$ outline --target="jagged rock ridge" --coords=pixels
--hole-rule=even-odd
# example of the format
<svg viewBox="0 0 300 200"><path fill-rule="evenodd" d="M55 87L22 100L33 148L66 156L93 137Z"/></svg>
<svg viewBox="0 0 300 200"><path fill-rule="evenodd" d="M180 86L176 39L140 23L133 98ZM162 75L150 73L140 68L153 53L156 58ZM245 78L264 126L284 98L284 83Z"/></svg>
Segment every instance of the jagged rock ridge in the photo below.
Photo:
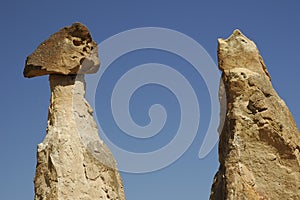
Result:
<svg viewBox="0 0 300 200"><path fill-rule="evenodd" d="M270 76L255 44L241 33L239 30L235 30L233 34L227 39L219 39L218 53L219 67L222 72L223 87L220 87L220 97L221 105L228 108L221 110L221 116L225 115L225 122L223 127L220 127L219 156L220 167L214 179L210 199L214 200L231 199L229 200L250 199L268 199L272 200L283 199L293 200L300 199L300 133L291 114L283 100L278 96L270 81Z"/></svg>
<svg viewBox="0 0 300 200"><path fill-rule="evenodd" d="M34 181L35 187L35 200L73 200L77 199L88 200L102 199L105 200L125 200L124 190L121 178L116 166L116 163L112 154L105 144L99 139L97 126L93 118L93 110L85 99L85 88L84 73L95 73L99 67L99 61L96 43L92 39L88 29L83 25L75 22L72 26L63 28L58 32L53 35L39 46L36 51L27 58L24 73L24 77L32 77L50 74L49 79L50 83L51 95L48 117L47 135L42 143L38 145L36 173Z"/></svg>

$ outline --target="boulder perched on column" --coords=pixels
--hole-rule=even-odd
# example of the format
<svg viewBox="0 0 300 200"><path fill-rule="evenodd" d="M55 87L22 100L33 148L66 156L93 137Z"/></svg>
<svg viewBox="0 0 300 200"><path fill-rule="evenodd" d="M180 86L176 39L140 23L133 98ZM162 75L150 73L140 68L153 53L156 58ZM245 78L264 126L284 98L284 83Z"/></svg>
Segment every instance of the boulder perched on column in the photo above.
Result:
<svg viewBox="0 0 300 200"><path fill-rule="evenodd" d="M74 200L78 199L91 200L99 199L108 200L125 200L124 190L121 178L116 166L116 163L112 154L108 148L98 136L98 129L93 117L93 110L85 99L85 85L84 74L96 73L99 68L100 62L98 56L97 44L93 40L87 27L79 23L74 23L72 26L66 27L54 34L48 39L39 45L37 49L27 58L24 72L24 76L28 78L45 75L49 75L51 95L48 117L48 124L46 137L42 143L38 145L36 173L34 181L35 189L35 200Z"/></svg>

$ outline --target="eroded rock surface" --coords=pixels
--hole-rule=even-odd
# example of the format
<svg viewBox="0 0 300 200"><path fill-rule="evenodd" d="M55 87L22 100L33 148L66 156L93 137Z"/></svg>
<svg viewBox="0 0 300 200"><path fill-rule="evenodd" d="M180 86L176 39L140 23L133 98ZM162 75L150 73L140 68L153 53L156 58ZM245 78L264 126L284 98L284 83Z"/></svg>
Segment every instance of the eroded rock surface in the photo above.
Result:
<svg viewBox="0 0 300 200"><path fill-rule="evenodd" d="M219 39L218 55L219 63L219 67L222 72L222 78L224 85L220 89L220 94L221 104L226 97L226 103L227 109L224 109L221 114L226 116L224 126L220 128L219 157L220 166L213 183L210 199L214 200L231 199L229 200L250 199L268 199L272 200L283 199L291 200L300 199L300 134L291 114L283 100L278 96L271 83L269 74L255 44L241 33L239 30L235 30L233 34L227 40Z"/></svg>
<svg viewBox="0 0 300 200"><path fill-rule="evenodd" d="M86 57L93 58L93 62L88 62L84 70L78 74L72 75L77 71L72 71L74 65L82 67L82 61L78 60L72 64L72 66L60 64L60 62L71 55L77 55L86 54L85 50L81 49L81 53L77 47L72 48L65 44L54 54L48 53L57 50L45 49L39 47L27 60L24 76L32 77L50 73L49 79L50 83L51 95L48 117L48 124L46 137L42 143L38 145L36 173L34 181L35 189L35 200L101 200L125 200L123 184L113 156L109 149L98 136L98 129L93 117L93 110L85 99L85 88L84 73L96 72L99 66L94 64L99 62L98 57L94 55L83 55ZM81 41L87 41L96 46L85 26L77 23L69 27L65 28L51 36L48 40L52 44L60 44L61 38L81 38ZM37 68L33 67L32 63L36 63ZM50 45L49 48L57 48ZM76 30L75 33L69 30ZM58 65L56 69L54 63Z"/></svg>
<svg viewBox="0 0 300 200"><path fill-rule="evenodd" d="M26 65L24 71L24 76L29 78L32 77L50 74L64 74L62 75L87 74L96 73L98 69L100 64L98 56L98 51L96 42L92 40L91 34L89 32L86 26L85 26L80 23L75 23L71 26L68 26L53 34L46 40L40 44L37 48L31 55L27 57L26 61Z"/></svg>

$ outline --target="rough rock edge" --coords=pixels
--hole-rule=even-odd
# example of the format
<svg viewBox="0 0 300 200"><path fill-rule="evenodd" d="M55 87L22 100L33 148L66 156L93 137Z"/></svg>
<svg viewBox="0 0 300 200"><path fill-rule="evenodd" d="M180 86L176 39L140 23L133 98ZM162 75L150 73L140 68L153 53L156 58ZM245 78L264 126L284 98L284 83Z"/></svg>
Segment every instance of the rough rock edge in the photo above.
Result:
<svg viewBox="0 0 300 200"><path fill-rule="evenodd" d="M76 79L72 76L56 75L50 75L51 101L49 108L47 134L43 142L38 146L36 174L34 182L35 184L35 200L55 200L82 199L91 200L95 199L112 200L125 200L123 184L112 154L102 141L98 138L98 130L90 111L90 107L84 98L85 90L84 92L85 84L83 75ZM96 158L93 152L90 152L85 146L83 137L89 137L89 140L97 141L102 147L102 151L98 151L99 156ZM77 110L80 114L80 118L74 116Z"/></svg>
<svg viewBox="0 0 300 200"><path fill-rule="evenodd" d="M93 117L93 111L85 98L85 82L83 73L94 73L98 70L100 62L98 57L97 46L86 27L79 23L75 23L70 27L66 27L51 36L36 49L34 53L27 58L24 72L24 76L29 78L32 77L50 74L49 78L50 84L51 94L48 118L47 134L43 142L38 145L36 173L34 181L35 191L35 200L62 200L75 199L92 200L96 199L111 200L125 200L123 184L114 159L112 154L106 145L100 139L98 135L98 129Z"/></svg>
<svg viewBox="0 0 300 200"><path fill-rule="evenodd" d="M32 77L53 74L71 75L78 74L88 74L95 73L98 71L100 64L98 56L98 48L96 42L92 40L91 35L86 26L80 23L75 23L71 26L68 26L53 34L46 40L40 44L37 48L31 55L27 57L23 73L24 77L30 78Z"/></svg>
<svg viewBox="0 0 300 200"><path fill-rule="evenodd" d="M210 197L211 200L219 200L228 199L232 200L247 199L300 199L300 178L300 146L299 131L291 114L285 104L276 93L271 84L269 74L255 44L241 33L238 29L227 40L219 39L218 55L219 63L219 67L222 72L222 79L224 83L224 88L220 88L220 100L225 97L227 101L227 110L223 109L226 117L224 127L221 127L219 147L219 158L220 166L218 172L215 176Z"/></svg>

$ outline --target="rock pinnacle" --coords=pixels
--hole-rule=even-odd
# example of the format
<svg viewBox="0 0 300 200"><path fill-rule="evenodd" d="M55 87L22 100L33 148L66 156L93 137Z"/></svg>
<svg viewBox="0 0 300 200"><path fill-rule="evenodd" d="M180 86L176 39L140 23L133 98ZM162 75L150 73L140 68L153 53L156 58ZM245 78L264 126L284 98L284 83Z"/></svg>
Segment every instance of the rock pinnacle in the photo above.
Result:
<svg viewBox="0 0 300 200"><path fill-rule="evenodd" d="M78 199L87 200L125 200L124 190L121 178L116 166L116 163L112 154L108 148L98 136L98 129L93 117L93 110L85 98L85 85L84 74L94 73L98 70L100 62L99 63L97 44L92 39L87 27L79 23L74 23L72 26L66 27L55 33L48 39L39 45L37 49L27 58L23 76L30 78L36 76L49 75L51 95L48 116L48 124L46 137L43 142L38 145L36 173L34 181L35 193L34 200L74 200Z"/></svg>
<svg viewBox="0 0 300 200"><path fill-rule="evenodd" d="M226 98L226 109L221 110L221 115L225 117L224 127L220 127L219 156L220 166L213 183L210 199L213 200L271 199L269 200L282 199L300 199L300 133L289 110L286 105L273 88L270 81L270 77L262 58L254 42L243 35L240 31L236 30L227 40L219 39L218 53L219 67L222 72L222 79L224 84L220 88L220 92L221 106L223 101L222 99Z"/></svg>

